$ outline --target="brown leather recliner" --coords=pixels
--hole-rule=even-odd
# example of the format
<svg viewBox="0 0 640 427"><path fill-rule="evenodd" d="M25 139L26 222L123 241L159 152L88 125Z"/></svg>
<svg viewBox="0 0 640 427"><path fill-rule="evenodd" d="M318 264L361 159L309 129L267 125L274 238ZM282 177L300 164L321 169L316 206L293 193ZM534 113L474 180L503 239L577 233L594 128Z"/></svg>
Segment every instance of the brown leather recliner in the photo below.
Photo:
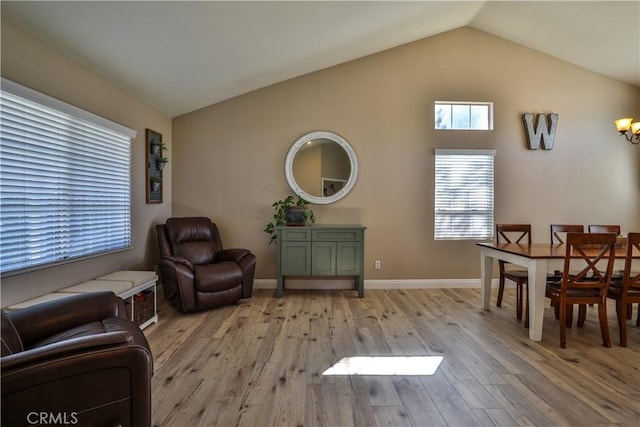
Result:
<svg viewBox="0 0 640 427"><path fill-rule="evenodd" d="M98 292L78 295L32 306L7 314L1 313L1 362L2 425L13 426L24 425L151 426L151 379L153 371L153 361L148 342L138 326L127 318L124 302L112 292Z"/></svg>
<svg viewBox="0 0 640 427"><path fill-rule="evenodd" d="M183 217L181 218L169 218L164 225L156 225L161 259L159 264L160 276L165 297L177 308L184 312L192 312L233 303L242 298L249 298L252 294L256 257L248 249L224 249L217 226L207 217Z"/></svg>

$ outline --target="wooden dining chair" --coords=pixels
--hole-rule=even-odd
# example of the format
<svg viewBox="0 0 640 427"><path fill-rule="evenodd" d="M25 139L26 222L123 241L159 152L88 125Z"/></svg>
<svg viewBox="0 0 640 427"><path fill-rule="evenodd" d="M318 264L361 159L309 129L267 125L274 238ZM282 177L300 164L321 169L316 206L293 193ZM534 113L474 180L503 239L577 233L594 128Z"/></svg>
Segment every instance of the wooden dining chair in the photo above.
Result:
<svg viewBox="0 0 640 427"><path fill-rule="evenodd" d="M603 345L610 348L611 344L607 321L606 305L607 301L607 293L611 278L615 253L616 235L609 233L569 233L567 238L562 279L557 282L548 283L546 291L548 296L559 304L560 344L562 348L566 348L566 328L567 308L574 304L588 304L592 303L598 306L599 320Z"/></svg>
<svg viewBox="0 0 640 427"><path fill-rule="evenodd" d="M567 233L584 233L584 225L580 224L550 224L550 242L553 244L565 244ZM547 282L556 282L562 279L562 271L556 270L552 273L548 274ZM573 312L573 308L572 306L568 309L566 321L567 327L572 327ZM555 319L559 319L559 305L555 302L551 300L551 304L554 308ZM585 310L586 306L581 308L581 310Z"/></svg>
<svg viewBox="0 0 640 427"><path fill-rule="evenodd" d="M524 292L528 308L528 293L525 287L528 281L528 271L526 270L507 268L508 262L500 261L499 266L500 275L499 278L499 287L497 301L496 303L497 307L501 307L504 292L505 280L508 279L516 283L516 315L518 320L522 320L523 306L523 292ZM531 224L496 224L496 239L497 243L508 243L531 244ZM525 319L525 326L528 326L528 314Z"/></svg>
<svg viewBox="0 0 640 427"><path fill-rule="evenodd" d="M589 225L588 228L588 232L591 233L614 233L617 235L615 236L620 235L621 231L621 229L620 225Z"/></svg>
<svg viewBox="0 0 640 427"><path fill-rule="evenodd" d="M621 229L620 225L589 225L587 230L591 233L614 233L618 237L621 233ZM623 272L618 270L613 272L612 278L612 282L621 282L622 278ZM627 313L628 318L632 318L632 307L630 304ZM639 314L640 317L640 311Z"/></svg>
<svg viewBox="0 0 640 427"><path fill-rule="evenodd" d="M640 272L632 272L631 267L633 256L640 254L640 233L629 233L627 241L627 252L624 271L621 281L613 280L608 290L608 297L616 300L616 309L619 328L620 344L623 348L627 346L627 336L626 331L628 318L627 313L632 303L640 303ZM640 321L640 315L639 313L637 325Z"/></svg>

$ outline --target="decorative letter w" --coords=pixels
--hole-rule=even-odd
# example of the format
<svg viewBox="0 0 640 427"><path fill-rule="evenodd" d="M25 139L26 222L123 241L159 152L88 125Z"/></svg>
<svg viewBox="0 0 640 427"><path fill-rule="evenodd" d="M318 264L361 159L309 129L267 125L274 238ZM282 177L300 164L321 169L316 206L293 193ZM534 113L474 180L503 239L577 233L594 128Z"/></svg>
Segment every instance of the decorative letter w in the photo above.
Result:
<svg viewBox="0 0 640 427"><path fill-rule="evenodd" d="M558 118L558 114L554 113L549 114L550 126L548 126L545 114L537 114L537 124L534 131L534 113L524 113L522 117L525 125L525 130L529 150L539 150L541 138L542 140L542 147L546 150L551 150L553 147L557 124Z"/></svg>

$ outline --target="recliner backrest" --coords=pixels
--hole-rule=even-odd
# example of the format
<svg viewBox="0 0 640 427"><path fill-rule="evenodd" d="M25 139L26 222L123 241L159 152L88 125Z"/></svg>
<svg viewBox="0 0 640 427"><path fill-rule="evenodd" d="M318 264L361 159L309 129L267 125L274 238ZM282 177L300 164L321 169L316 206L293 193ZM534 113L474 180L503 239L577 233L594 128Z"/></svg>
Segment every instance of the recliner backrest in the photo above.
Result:
<svg viewBox="0 0 640 427"><path fill-rule="evenodd" d="M220 237L216 225L211 222L209 218L203 217L186 217L184 218L169 218L166 222L165 228L171 249L172 255L186 259L194 265L206 264L213 263L217 254L222 248Z"/></svg>

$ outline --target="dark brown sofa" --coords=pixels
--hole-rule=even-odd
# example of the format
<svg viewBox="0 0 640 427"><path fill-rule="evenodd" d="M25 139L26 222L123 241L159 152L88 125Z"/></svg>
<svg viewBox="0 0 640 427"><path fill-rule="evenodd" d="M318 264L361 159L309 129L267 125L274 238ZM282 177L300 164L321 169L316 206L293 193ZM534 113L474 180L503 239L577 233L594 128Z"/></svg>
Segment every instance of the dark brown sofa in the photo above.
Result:
<svg viewBox="0 0 640 427"><path fill-rule="evenodd" d="M97 292L74 296L29 307L14 312L1 314L1 362L2 425L10 426L51 424L56 425L115 426L151 426L151 382L153 363L149 344L139 327L127 318L124 302L111 292Z"/></svg>
<svg viewBox="0 0 640 427"><path fill-rule="evenodd" d="M175 307L184 312L193 312L236 302L242 298L249 298L252 294L256 257L248 249L223 249L221 238L217 226L207 217L183 217L181 218L169 218L165 224L156 226L161 258L159 269L164 295Z"/></svg>

